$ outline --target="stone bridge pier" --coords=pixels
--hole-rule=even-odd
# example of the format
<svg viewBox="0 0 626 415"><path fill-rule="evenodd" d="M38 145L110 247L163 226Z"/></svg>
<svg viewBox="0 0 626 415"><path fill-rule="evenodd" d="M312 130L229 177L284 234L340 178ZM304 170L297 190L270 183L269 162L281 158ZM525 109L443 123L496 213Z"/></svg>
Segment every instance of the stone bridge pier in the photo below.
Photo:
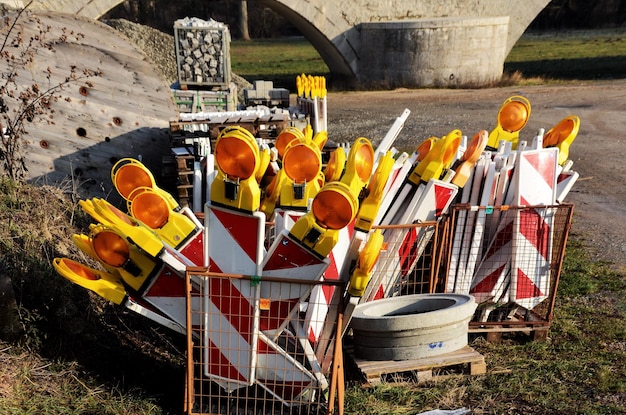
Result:
<svg viewBox="0 0 626 415"><path fill-rule="evenodd" d="M549 0L512 1L508 0L379 0L345 0L336 2L325 0L255 0L283 16L298 28L317 50L326 63L334 77L344 78L361 86L398 87L435 87L480 86L496 82L501 78L505 59L513 46L539 12L548 4ZM123 1L118 0L36 0L30 8L64 12L97 19ZM6 0L14 6L20 0Z"/></svg>

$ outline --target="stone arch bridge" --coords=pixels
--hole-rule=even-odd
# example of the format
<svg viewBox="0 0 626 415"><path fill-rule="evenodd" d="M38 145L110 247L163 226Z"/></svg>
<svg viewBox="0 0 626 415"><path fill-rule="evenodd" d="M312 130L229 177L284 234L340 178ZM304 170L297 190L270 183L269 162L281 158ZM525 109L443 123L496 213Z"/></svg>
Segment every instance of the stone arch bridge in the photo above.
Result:
<svg viewBox="0 0 626 415"><path fill-rule="evenodd" d="M313 45L327 64L333 76L345 78L363 86L398 87L440 87L488 85L499 80L502 74L504 61L513 46L532 21L550 0L528 0L521 2L506 0L388 0L384 1L356 0L333 2L326 0L256 0L262 4L271 8L294 24ZM124 1L117 0L36 0L30 8L63 12L96 19ZM7 4L15 5L16 0L6 0Z"/></svg>

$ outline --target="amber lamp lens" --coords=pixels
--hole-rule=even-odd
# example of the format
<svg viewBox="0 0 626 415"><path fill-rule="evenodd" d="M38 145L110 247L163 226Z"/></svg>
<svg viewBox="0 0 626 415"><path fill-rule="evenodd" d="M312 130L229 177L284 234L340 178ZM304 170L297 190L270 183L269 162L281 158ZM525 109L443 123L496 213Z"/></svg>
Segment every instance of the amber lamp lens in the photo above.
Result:
<svg viewBox="0 0 626 415"><path fill-rule="evenodd" d="M354 217L354 208L348 197L344 194L335 190L326 190L322 189L313 200L311 208L314 215L320 225L328 229L338 230L348 225Z"/></svg>
<svg viewBox="0 0 626 415"><path fill-rule="evenodd" d="M215 151L216 162L218 163L220 170L230 177L242 179L246 179L254 174L257 161L256 155L251 147L244 141L239 138L233 137L222 137L218 142Z"/></svg>
<svg viewBox="0 0 626 415"><path fill-rule="evenodd" d="M158 229L163 227L168 222L169 216L169 209L163 198L157 194L146 192L135 196L134 197L131 208L134 217L138 219L152 229Z"/></svg>
<svg viewBox="0 0 626 415"><path fill-rule="evenodd" d="M362 144L357 151L355 159L355 165L356 171L359 177L363 182L367 182L372 174L373 166L373 160L374 154L371 145Z"/></svg>
<svg viewBox="0 0 626 415"><path fill-rule="evenodd" d="M74 274L78 275L83 278L89 280L97 280L100 278L89 269L76 262L72 261L68 261L64 260L63 262L65 266L71 270Z"/></svg>
<svg viewBox="0 0 626 415"><path fill-rule="evenodd" d="M417 161L420 161L424 159L424 158L432 148L434 143L435 143L435 139L434 138L430 138L428 139L423 141L416 149L417 157Z"/></svg>
<svg viewBox="0 0 626 415"><path fill-rule="evenodd" d="M278 152L279 158L283 158L286 148L293 140L304 137L304 133L300 132L294 128L288 128L282 131L277 137L275 141L275 146Z"/></svg>
<svg viewBox="0 0 626 415"><path fill-rule="evenodd" d="M144 169L137 165L131 164L126 164L119 169L115 174L115 183L116 187L124 199L129 200L129 197L133 190L139 187L146 187L153 188L153 180L149 173Z"/></svg>
<svg viewBox="0 0 626 415"><path fill-rule="evenodd" d="M321 166L320 154L310 147L303 143L300 143L290 146L287 150L283 159L283 168L288 177L298 183L309 182L315 179L319 174Z"/></svg>
<svg viewBox="0 0 626 415"><path fill-rule="evenodd" d="M564 141L572 132L574 128L574 123L571 119L567 119L562 121L549 131L544 138L543 142L543 146L546 147L555 146Z"/></svg>
<svg viewBox="0 0 626 415"><path fill-rule="evenodd" d="M101 231L92 238L92 244L95 252L100 259L107 264L114 267L121 267L127 261L130 256L129 247L126 241L120 236L113 232L107 231Z"/></svg>
<svg viewBox="0 0 626 415"><path fill-rule="evenodd" d="M505 131L514 132L521 130L527 121L529 116L528 109L522 102L516 101L511 101L502 108L499 115L499 123Z"/></svg>

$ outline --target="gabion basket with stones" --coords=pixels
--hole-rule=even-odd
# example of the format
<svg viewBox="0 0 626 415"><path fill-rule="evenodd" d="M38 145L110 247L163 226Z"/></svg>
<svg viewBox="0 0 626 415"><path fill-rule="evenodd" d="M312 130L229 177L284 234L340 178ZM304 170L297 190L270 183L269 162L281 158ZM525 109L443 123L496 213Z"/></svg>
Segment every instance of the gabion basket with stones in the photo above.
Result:
<svg viewBox="0 0 626 415"><path fill-rule="evenodd" d="M190 24L179 21L174 25L178 80L182 88L189 85L204 86L228 86L231 80L230 56L229 54L230 36L227 26L220 24L209 24L202 26L203 22Z"/></svg>

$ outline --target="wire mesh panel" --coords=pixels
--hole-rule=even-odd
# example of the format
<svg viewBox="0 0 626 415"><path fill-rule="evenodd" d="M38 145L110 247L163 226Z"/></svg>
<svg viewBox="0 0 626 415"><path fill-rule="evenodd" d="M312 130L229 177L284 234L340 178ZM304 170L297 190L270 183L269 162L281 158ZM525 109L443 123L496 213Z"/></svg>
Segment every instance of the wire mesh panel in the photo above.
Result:
<svg viewBox="0 0 626 415"><path fill-rule="evenodd" d="M552 318L555 297L573 212L573 204L518 207L511 206L485 207L458 205L452 207L445 251L447 265L443 274L446 281L445 288L447 292L473 294L479 306L472 324L488 324L492 322L520 322L527 325L549 323Z"/></svg>
<svg viewBox="0 0 626 415"><path fill-rule="evenodd" d="M323 281L310 283L286 278L262 278L250 276L212 273L202 269L189 269L187 273L188 293L187 309L188 325L188 360L186 406L188 414L326 414L328 407L327 399L332 367L337 318L345 288L343 284ZM270 286L271 298L255 297L254 301L246 301L235 287L241 287L249 283L254 290L262 285ZM294 302L294 294L308 293ZM323 295L317 296L310 294L319 288Z"/></svg>
<svg viewBox="0 0 626 415"><path fill-rule="evenodd" d="M377 226L373 228L383 230L385 242L384 248L381 252L376 265L372 273L372 277L362 300L370 301L376 299L411 294L419 294L433 292L437 282L436 277L440 262L440 257L439 222L430 221L422 223L401 225Z"/></svg>

